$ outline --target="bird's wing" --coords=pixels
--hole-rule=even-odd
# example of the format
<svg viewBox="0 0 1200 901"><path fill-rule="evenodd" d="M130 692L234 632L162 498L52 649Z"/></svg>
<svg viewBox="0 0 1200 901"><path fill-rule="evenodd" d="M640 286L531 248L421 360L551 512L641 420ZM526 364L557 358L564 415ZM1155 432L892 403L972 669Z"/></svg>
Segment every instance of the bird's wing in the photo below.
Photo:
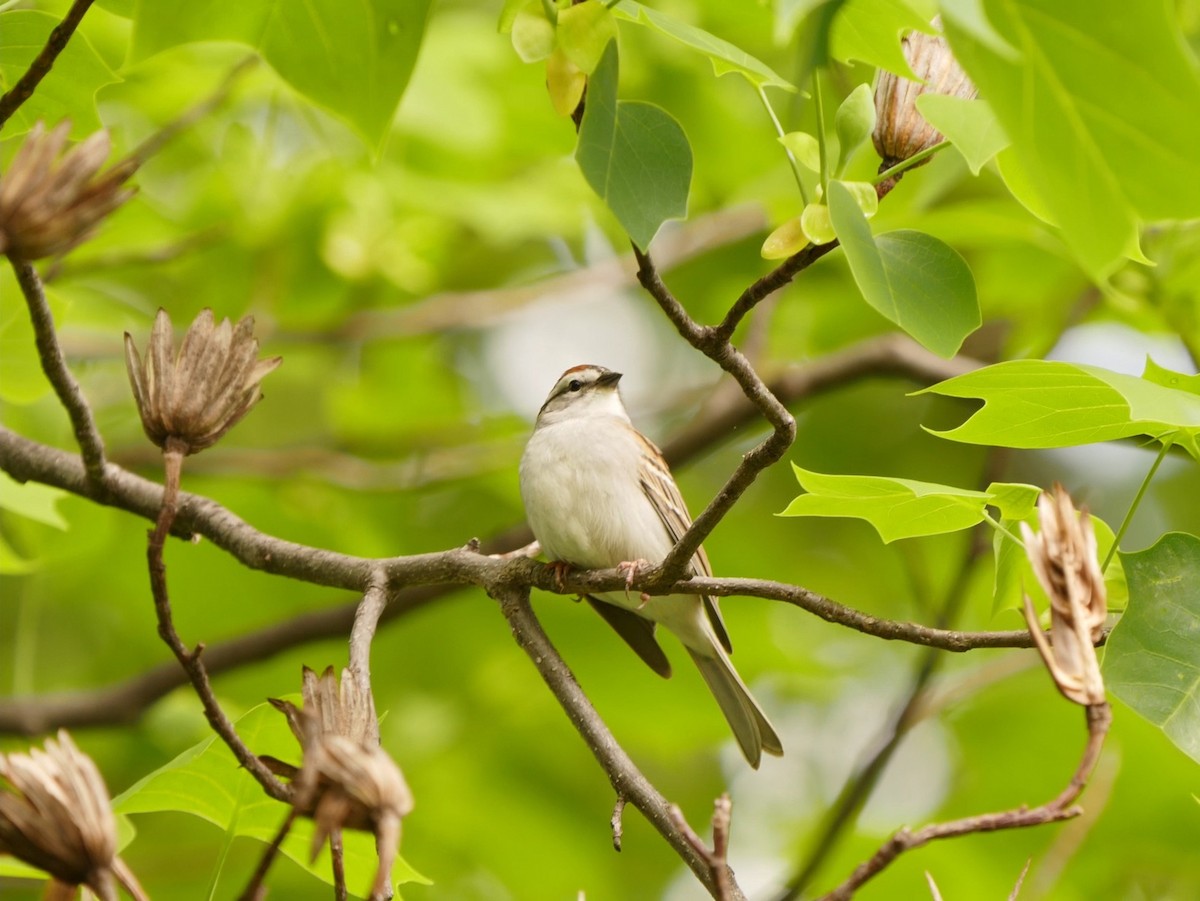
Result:
<svg viewBox="0 0 1200 901"><path fill-rule="evenodd" d="M692 521L685 502L658 449L646 437L638 435L646 446L639 473L642 489L658 515L673 542L677 542L690 526ZM708 618L721 645L727 653L732 653L732 645L715 597L701 596ZM692 574L703 576L712 576L712 569L704 549L699 547L691 560Z"/></svg>
<svg viewBox="0 0 1200 901"><path fill-rule="evenodd" d="M631 611L589 595L584 598L652 670L665 678L671 677L671 664L655 637L655 623Z"/></svg>

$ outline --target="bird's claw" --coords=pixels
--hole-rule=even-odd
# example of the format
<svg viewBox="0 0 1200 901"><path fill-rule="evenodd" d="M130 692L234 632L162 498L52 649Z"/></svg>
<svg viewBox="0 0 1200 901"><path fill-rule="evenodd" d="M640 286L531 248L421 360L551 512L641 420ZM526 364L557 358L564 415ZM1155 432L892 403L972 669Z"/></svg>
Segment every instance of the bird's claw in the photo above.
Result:
<svg viewBox="0 0 1200 901"><path fill-rule="evenodd" d="M559 592L564 591L566 575L571 571L571 565L565 561L557 560L548 562L547 567L553 571L554 575L555 584Z"/></svg>
<svg viewBox="0 0 1200 901"><path fill-rule="evenodd" d="M625 575L625 593L626 599L629 599L630 590L641 568L650 566L647 560L641 559L631 561L624 561L617 564L616 569ZM641 596L642 604L649 600L649 596L644 593Z"/></svg>

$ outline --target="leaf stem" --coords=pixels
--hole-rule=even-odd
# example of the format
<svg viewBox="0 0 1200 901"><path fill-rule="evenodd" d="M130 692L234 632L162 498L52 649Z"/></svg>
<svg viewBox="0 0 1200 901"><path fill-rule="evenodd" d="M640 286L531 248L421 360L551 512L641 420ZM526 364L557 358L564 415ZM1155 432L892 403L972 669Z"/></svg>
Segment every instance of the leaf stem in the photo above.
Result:
<svg viewBox="0 0 1200 901"><path fill-rule="evenodd" d="M1024 547L1023 541L1014 533L1000 522L987 513L985 508L982 515L983 520L999 533L1010 539L1019 547Z"/></svg>
<svg viewBox="0 0 1200 901"><path fill-rule="evenodd" d="M823 107L823 101L819 77L819 70L814 69L812 76L812 93L815 105L816 133L818 142L820 169L820 181L822 192L822 197L826 196L829 178L828 165L828 154Z"/></svg>
<svg viewBox="0 0 1200 901"><path fill-rule="evenodd" d="M923 162L944 148L950 146L950 142L945 140L925 149L879 173L869 182L873 185L877 185L902 173L906 170Z"/></svg>
<svg viewBox="0 0 1200 901"><path fill-rule="evenodd" d="M784 149L786 154L800 193L803 205L808 206L807 192L801 175L799 163L792 151L784 144ZM777 134L781 139L786 133L767 96L763 87L759 86L757 92L775 128Z"/></svg>
<svg viewBox="0 0 1200 901"><path fill-rule="evenodd" d="M1129 527L1136 512L1148 488L1151 481L1173 443L1168 439L1163 442L1162 448L1140 485L1138 490L1115 536L1111 547L1102 564L1102 572L1106 572L1109 565L1117 552L1120 543Z"/></svg>

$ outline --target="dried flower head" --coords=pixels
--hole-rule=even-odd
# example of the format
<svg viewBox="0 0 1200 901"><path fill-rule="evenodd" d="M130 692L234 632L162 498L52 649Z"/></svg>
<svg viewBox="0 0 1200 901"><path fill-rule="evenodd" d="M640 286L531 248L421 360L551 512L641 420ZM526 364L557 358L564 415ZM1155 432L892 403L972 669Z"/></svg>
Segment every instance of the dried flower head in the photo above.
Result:
<svg viewBox="0 0 1200 901"><path fill-rule="evenodd" d="M254 319L247 315L234 328L227 317L216 325L211 309L204 309L195 319L176 354L171 320L165 310L158 311L144 363L129 333L125 334L126 365L144 430L151 441L166 451L169 443L184 454L195 453L214 444L262 398L260 382L282 362L280 357L257 360L258 343L253 334Z"/></svg>
<svg viewBox="0 0 1200 901"><path fill-rule="evenodd" d="M1086 509L1077 513L1065 489L1057 483L1051 492L1044 492L1038 500L1039 532L1035 534L1025 523L1020 524L1027 554L1038 580L1050 598L1051 629L1049 644L1038 625L1032 604L1026 595L1024 607L1026 620L1040 652L1060 691L1069 699L1082 705L1095 705L1105 702L1105 692L1094 645L1101 635L1107 614L1105 585L1099 564L1096 538Z"/></svg>
<svg viewBox="0 0 1200 901"><path fill-rule="evenodd" d="M76 747L65 730L60 730L57 741L48 738L44 750L34 748L27 754L0 755L0 854L9 854L51 875L55 880L69 886L86 885L101 898L114 898L114 878L137 898L144 897L139 884L116 854L116 824L104 782L94 763Z"/></svg>
<svg viewBox="0 0 1200 901"><path fill-rule="evenodd" d="M303 709L285 701L271 700L272 704L284 713L303 750L303 762L295 778L294 808L314 820L313 857L331 834L346 827L374 832L380 862L370 894L371 899L391 897L391 869L399 845L401 821L413 808L413 798L401 771L379 744L377 718L369 689L348 669L343 671L340 685L331 666L319 677L305 666L303 677Z"/></svg>
<svg viewBox="0 0 1200 901"><path fill-rule="evenodd" d="M99 130L64 154L70 123L64 121L47 134L41 121L29 132L7 170L0 178L0 251L27 260L33 260L65 252L85 240L101 220L133 196L135 189L122 186L138 167L134 160L125 160L98 177L99 170L110 153L110 142L107 132Z"/></svg>
<svg viewBox="0 0 1200 901"><path fill-rule="evenodd" d="M944 36L913 32L902 40L904 56L919 81L914 81L880 69L875 90L876 124L872 137L874 145L882 160L881 171L895 165L940 142L944 138L917 110L916 101L922 94L931 93L970 99L977 97L977 90L952 54Z"/></svg>

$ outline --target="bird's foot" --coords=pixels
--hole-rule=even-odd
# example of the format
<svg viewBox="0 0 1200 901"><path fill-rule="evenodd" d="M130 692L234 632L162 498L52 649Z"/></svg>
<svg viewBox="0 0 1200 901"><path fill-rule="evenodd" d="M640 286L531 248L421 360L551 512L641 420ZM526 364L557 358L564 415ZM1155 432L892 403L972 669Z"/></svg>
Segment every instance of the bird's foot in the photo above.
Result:
<svg viewBox="0 0 1200 901"><path fill-rule="evenodd" d="M560 592L564 590L566 576L572 569L571 565L564 561L556 560L548 562L547 567L553 571L554 575L555 585Z"/></svg>
<svg viewBox="0 0 1200 901"><path fill-rule="evenodd" d="M625 595L628 600L630 591L640 569L651 567L649 563L646 559L638 559L633 561L624 561L617 564L616 569L625 575ZM642 605L650 599L648 594L642 592L641 597Z"/></svg>

